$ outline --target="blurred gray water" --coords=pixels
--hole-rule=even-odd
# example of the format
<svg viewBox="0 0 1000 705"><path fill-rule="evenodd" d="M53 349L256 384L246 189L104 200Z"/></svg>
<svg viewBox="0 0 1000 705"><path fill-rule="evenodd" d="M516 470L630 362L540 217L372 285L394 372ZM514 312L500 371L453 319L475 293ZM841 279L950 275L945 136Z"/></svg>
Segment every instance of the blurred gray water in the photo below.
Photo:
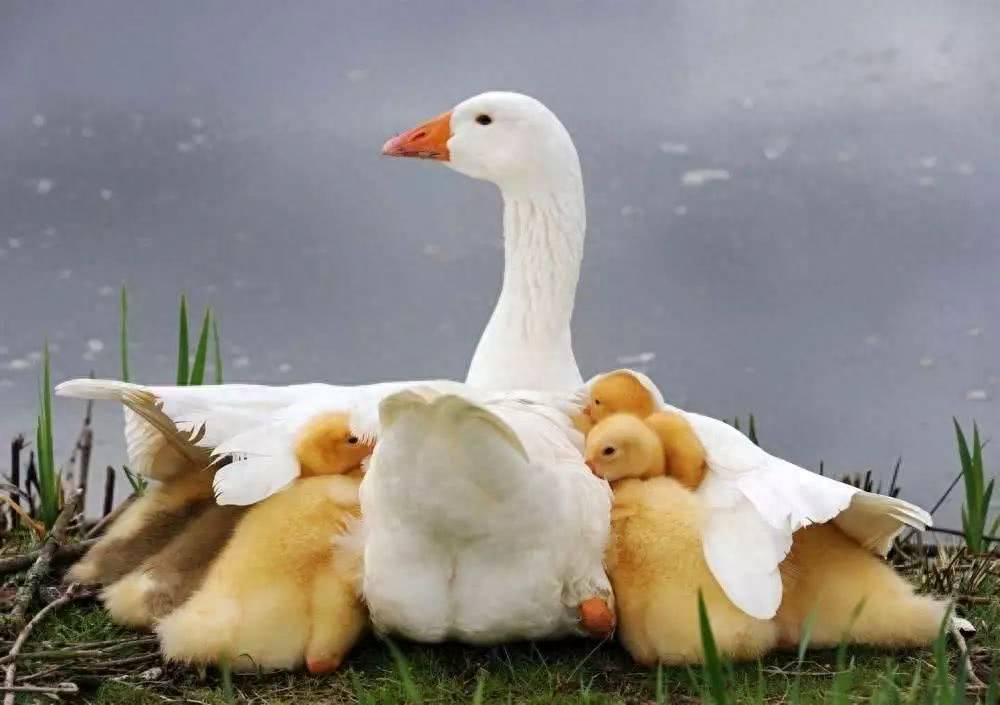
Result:
<svg viewBox="0 0 1000 705"><path fill-rule="evenodd" d="M902 454L904 496L930 504L957 471L950 417L977 418L987 434L999 430L1000 347L997 216L1000 203L1000 6L993 2L754 2L735 0L641 3L265 2L142 3L92 0L86 3L6 2L0 8L0 427L3 437L32 428L38 388L38 350L49 336L55 377L117 374L117 289L125 281L131 291L132 376L154 383L173 379L177 295L186 290L196 311L210 303L220 316L228 381L352 381L462 374L498 291L501 263L498 193L436 165L380 159L383 139L484 89L514 89L538 96L561 116L579 144L588 190L590 227L574 331L585 375L623 363L646 367L675 403L722 417L755 412L765 447L811 468L822 459L831 474L872 467L883 480ZM102 407L97 418L96 466L121 462L119 411ZM55 407L63 458L77 429L82 405L61 400Z"/></svg>

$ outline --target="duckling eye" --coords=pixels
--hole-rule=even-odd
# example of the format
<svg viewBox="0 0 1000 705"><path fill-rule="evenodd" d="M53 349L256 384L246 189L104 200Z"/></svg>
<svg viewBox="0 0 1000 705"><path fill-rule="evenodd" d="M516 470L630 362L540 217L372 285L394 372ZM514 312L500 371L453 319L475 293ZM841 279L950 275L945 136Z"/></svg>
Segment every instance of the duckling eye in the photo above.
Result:
<svg viewBox="0 0 1000 705"><path fill-rule="evenodd" d="M604 448L602 452L604 456L611 456L615 454L615 448L610 446Z"/></svg>
<svg viewBox="0 0 1000 705"><path fill-rule="evenodd" d="M358 437L353 435L347 438L347 443L353 445L357 444L359 441Z"/></svg>
<svg viewBox="0 0 1000 705"><path fill-rule="evenodd" d="M485 114L479 114L475 119L477 123L484 126L488 125L492 123L492 119L489 115Z"/></svg>
<svg viewBox="0 0 1000 705"><path fill-rule="evenodd" d="M600 404L601 406L601 401L598 399L594 399L594 404L599 406Z"/></svg>

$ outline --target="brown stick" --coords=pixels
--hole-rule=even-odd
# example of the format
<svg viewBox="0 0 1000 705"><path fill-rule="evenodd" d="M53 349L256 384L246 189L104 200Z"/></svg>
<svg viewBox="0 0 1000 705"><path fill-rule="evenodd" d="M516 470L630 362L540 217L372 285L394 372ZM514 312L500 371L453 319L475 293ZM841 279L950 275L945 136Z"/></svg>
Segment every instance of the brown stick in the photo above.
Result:
<svg viewBox="0 0 1000 705"><path fill-rule="evenodd" d="M85 533L85 538L89 539L99 535L123 513L131 504L135 502L138 496L134 493L111 511L107 513L92 527Z"/></svg>
<svg viewBox="0 0 1000 705"><path fill-rule="evenodd" d="M41 549L27 553L0 558L0 575L21 571L30 567L39 557ZM98 540L90 539L73 544L69 544L58 547L52 557L53 562L62 562L75 560L87 552Z"/></svg>
<svg viewBox="0 0 1000 705"><path fill-rule="evenodd" d="M4 689L8 690L3 701L3 705L14 705L15 695L10 689L14 684L17 662L16 658L26 642L31 632L42 620L49 613L75 599L78 584L71 584L62 596L43 608L28 622L23 626L8 655L11 660L7 667L4 682ZM59 519L66 513L65 508ZM68 523L68 518L64 523ZM74 500L74 504L78 496Z"/></svg>
<svg viewBox="0 0 1000 705"><path fill-rule="evenodd" d="M0 691L6 691L12 694L18 692L27 693L65 695L74 695L79 693L79 687L70 682L66 682L53 686L33 686L29 685L9 686L4 685L0 686Z"/></svg>
<svg viewBox="0 0 1000 705"><path fill-rule="evenodd" d="M29 452L29 461L25 478L25 494L27 501L30 516L35 516L36 512L35 495L35 490L38 486L38 479L34 451Z"/></svg>
<svg viewBox="0 0 1000 705"><path fill-rule="evenodd" d="M65 505L54 523L48 538L40 551L36 560L29 570L24 583L18 590L15 599L15 605L7 622L15 631L25 626L27 609L37 593L40 582L50 571L52 560L57 548L64 542L67 528L76 511L80 497L80 493L76 491Z"/></svg>
<svg viewBox="0 0 1000 705"><path fill-rule="evenodd" d="M85 498L88 485L90 464L93 442L93 432L88 423L81 432L80 446L79 471L77 482L77 488L81 489Z"/></svg>
<svg viewBox="0 0 1000 705"><path fill-rule="evenodd" d="M102 517L106 517L112 512L115 486L115 472L113 467L109 465L106 470L106 474L103 509Z"/></svg>
<svg viewBox="0 0 1000 705"><path fill-rule="evenodd" d="M13 439L11 446L11 462L10 481L14 488L11 493L11 498L16 504L21 505L20 488L21 476L20 467L21 453L24 447L25 441L23 435L19 435ZM17 513L14 509L9 509L9 525L12 530L19 521L19 517Z"/></svg>

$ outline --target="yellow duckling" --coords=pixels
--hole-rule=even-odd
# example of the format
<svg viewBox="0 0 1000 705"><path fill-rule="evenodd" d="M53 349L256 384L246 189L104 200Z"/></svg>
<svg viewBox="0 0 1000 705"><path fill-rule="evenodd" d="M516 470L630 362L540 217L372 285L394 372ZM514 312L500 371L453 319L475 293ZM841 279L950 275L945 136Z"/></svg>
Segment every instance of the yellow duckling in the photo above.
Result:
<svg viewBox="0 0 1000 705"><path fill-rule="evenodd" d="M701 538L704 510L697 496L676 480L665 476L665 458L658 435L640 419L624 413L603 418L587 437L586 460L595 473L612 482L614 493L612 516L612 543L608 558L608 570L618 602L619 634L623 644L637 662L644 665L697 663L703 659L697 604L699 590L703 595L719 651L730 659L752 659L763 655L778 643L778 627L773 621L752 618L732 604L716 581L704 559Z"/></svg>
<svg viewBox="0 0 1000 705"><path fill-rule="evenodd" d="M853 540L832 522L803 528L794 534L791 551L780 567L784 589L783 600L773 621L780 645L792 647L800 642L806 620L813 612L810 643L818 648L838 645L843 639L871 645L901 647L927 645L936 637L949 606L936 598L914 594L913 587L880 558ZM665 495L648 480L663 474L667 464L659 464L655 434L635 417L617 414L596 425L587 441L587 459L596 472L614 484L613 532L619 552L624 544L619 526L623 512L632 515L623 503L638 503L651 508L655 497L663 497L661 521L673 525L672 532L682 531L685 507L696 501L696 496L674 499L676 506L668 506ZM619 621L623 639L636 639L628 616L636 612L636 598L644 605L657 588L645 595L640 572L631 584L640 586L632 592L619 584L622 571L620 553L617 567L608 568L619 603ZM699 541L692 535L688 547L673 546L678 551L688 551L685 561L697 556L698 568L709 578ZM647 655L651 648L644 641L634 648L626 642L628 650ZM705 597L715 630L715 616L707 589ZM647 478L641 485L626 478ZM649 566L658 565L658 558L649 560ZM767 643L766 631L758 645ZM701 531L689 522L692 532ZM678 581L681 572L669 577ZM643 545L639 540L634 544L637 550ZM722 596L727 606L736 609ZM720 633L715 632L723 648Z"/></svg>
<svg viewBox="0 0 1000 705"><path fill-rule="evenodd" d="M373 449L351 434L347 414L331 414L308 423L295 444L305 476L248 510L219 558L211 566L202 585L188 601L161 621L157 629L165 658L192 663L208 663L226 659L238 670L296 669L304 662L312 674L335 670L367 626L367 613L357 594L359 562L354 554L334 539L345 534L359 514L358 497L362 461Z"/></svg>
<svg viewBox="0 0 1000 705"><path fill-rule="evenodd" d="M791 552L782 565L782 575L785 589L783 599L775 618L783 645L792 646L799 642L806 619L813 612L810 644L819 647L833 647L846 638L852 642L891 647L923 646L933 642L949 609L947 602L923 595L916 595L912 586L882 559L860 545L832 523L804 527L794 534Z"/></svg>
<svg viewBox="0 0 1000 705"><path fill-rule="evenodd" d="M622 371L608 374L600 378L591 386L589 402L583 413L595 424L613 414L626 413L645 418L657 411L657 405L652 395L632 373Z"/></svg>
<svg viewBox="0 0 1000 705"><path fill-rule="evenodd" d="M196 470L171 477L159 484L154 484L113 522L108 531L68 572L66 578L68 582L109 585L132 571L145 560L158 552L183 530L186 525L215 503L212 485L213 473Z"/></svg>
<svg viewBox="0 0 1000 705"><path fill-rule="evenodd" d="M707 472L706 452L690 424L682 415L675 412L657 411L657 403L652 394L633 374L626 372L615 372L598 379L591 387L589 402L583 413L576 421L577 428L586 434L598 423L615 414L629 414L643 419L659 438L665 455L666 473L676 479L689 489L697 489Z"/></svg>
<svg viewBox="0 0 1000 705"><path fill-rule="evenodd" d="M159 551L144 561L139 567L104 589L100 596L113 621L129 627L149 627L187 600L201 584L213 560L217 557L231 537L240 518L246 512L244 507L218 506L213 503L185 524L178 533Z"/></svg>

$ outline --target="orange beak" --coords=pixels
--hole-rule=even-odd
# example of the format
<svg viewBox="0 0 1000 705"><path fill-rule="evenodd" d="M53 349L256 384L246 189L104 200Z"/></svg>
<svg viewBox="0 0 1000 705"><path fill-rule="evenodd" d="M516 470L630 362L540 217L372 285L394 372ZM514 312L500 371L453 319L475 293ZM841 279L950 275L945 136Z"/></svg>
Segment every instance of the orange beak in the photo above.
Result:
<svg viewBox="0 0 1000 705"><path fill-rule="evenodd" d="M413 129L399 135L389 140L383 145L382 154L387 156L408 157L449 161L450 156L447 143L451 136L450 120L452 112L448 111Z"/></svg>
<svg viewBox="0 0 1000 705"><path fill-rule="evenodd" d="M593 460L588 459L584 461L586 465L589 468L592 473L596 475L597 474Z"/></svg>

